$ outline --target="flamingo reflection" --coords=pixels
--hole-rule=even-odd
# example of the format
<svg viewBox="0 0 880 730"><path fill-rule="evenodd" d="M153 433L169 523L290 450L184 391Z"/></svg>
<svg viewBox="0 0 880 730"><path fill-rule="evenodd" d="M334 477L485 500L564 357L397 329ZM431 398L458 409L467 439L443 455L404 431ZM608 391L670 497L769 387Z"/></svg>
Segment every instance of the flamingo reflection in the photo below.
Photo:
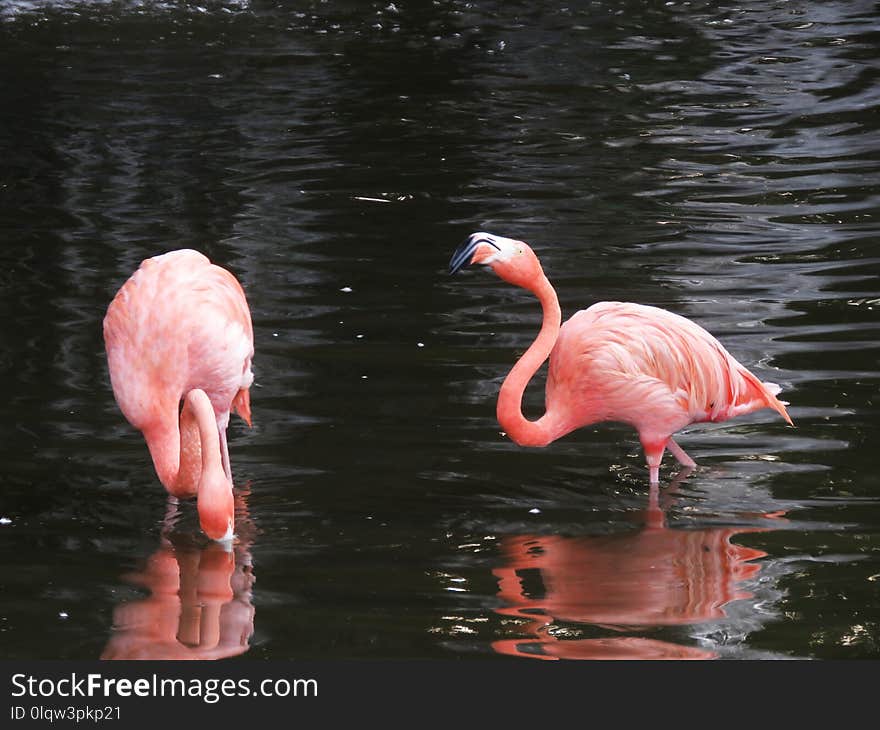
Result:
<svg viewBox="0 0 880 730"><path fill-rule="evenodd" d="M203 540L198 533L174 530L178 510L174 500L169 501L169 512L164 524L160 546L147 560L143 569L125 577L129 583L150 590L148 596L121 604L114 611L113 632L101 655L101 659L219 659L241 655L249 649L249 642L254 630L254 608L251 602L251 591L254 580L250 550L254 528L247 515L243 492L236 497L236 528L238 536L233 545Z"/></svg>
<svg viewBox="0 0 880 730"><path fill-rule="evenodd" d="M506 605L495 611L525 621L519 628L527 637L495 641L492 646L498 653L542 659L638 659L708 659L718 655L713 651L635 636L615 636L587 639L565 639L547 630L555 621L588 624L618 631L701 623L726 618L725 606L735 600L754 597L742 585L762 570L756 560L766 555L763 551L730 542L737 535L769 529L761 527L727 527L687 530L666 528L664 513L657 504L657 490L653 487L643 529L633 533L578 537L524 535L504 538L500 544L504 565L492 571L499 582L499 596ZM761 516L775 519L778 514Z"/></svg>

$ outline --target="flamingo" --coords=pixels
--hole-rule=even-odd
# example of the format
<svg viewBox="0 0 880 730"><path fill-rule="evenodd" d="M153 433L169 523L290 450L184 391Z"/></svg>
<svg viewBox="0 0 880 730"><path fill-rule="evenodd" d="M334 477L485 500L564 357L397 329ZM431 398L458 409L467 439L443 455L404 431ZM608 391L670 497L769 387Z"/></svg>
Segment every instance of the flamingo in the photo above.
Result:
<svg viewBox="0 0 880 730"><path fill-rule="evenodd" d="M251 363L254 352L251 317L243 289L235 277L200 253L186 248L146 259L118 291L107 311L102 325L114 398L128 422L143 433L159 480L174 498L196 497L201 528L212 540L229 541L234 535L234 506L226 430L233 409L251 426L249 387L253 380Z"/></svg>
<svg viewBox="0 0 880 730"><path fill-rule="evenodd" d="M497 403L497 418L503 430L517 445L542 447L580 427L604 421L619 421L635 427L644 451L651 485L659 483L659 467L666 448L688 470L697 465L673 439L673 434L691 423L722 421L768 407L777 411L789 425L793 425L783 402L774 397L781 391L777 384L762 382L732 357L716 338L694 322L661 308L623 302L600 302L574 314L563 326L557 294L547 278L536 255L525 242L477 231L469 236L455 251L448 266L451 275L474 263L490 267L501 279L532 292L543 306L543 322L539 334L503 381ZM525 387L549 355L550 360L545 393L546 407L544 415L532 422L521 411Z"/></svg>

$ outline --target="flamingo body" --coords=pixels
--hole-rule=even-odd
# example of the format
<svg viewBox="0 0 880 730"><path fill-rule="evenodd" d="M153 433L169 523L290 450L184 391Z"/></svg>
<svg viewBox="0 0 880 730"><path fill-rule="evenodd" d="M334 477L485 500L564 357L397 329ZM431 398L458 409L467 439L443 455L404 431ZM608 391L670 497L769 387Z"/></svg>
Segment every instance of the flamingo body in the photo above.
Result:
<svg viewBox="0 0 880 730"><path fill-rule="evenodd" d="M252 382L253 333L249 309L241 285L231 273L211 263L204 255L192 250L179 250L145 260L116 294L104 318L104 336L111 382L116 401L127 420L144 434L158 477L170 494L180 497L198 496L201 525L211 537L231 536L232 516L231 471L225 434L232 409L250 423L249 388Z"/></svg>
<svg viewBox="0 0 880 730"><path fill-rule="evenodd" d="M574 428L602 421L621 421L632 425L641 433L671 434L692 423L706 421L721 421L778 403L771 392L775 386L762 383L728 353L718 340L692 321L663 309L631 303L601 302L576 313L562 325L550 357L546 394L547 410L567 412Z"/></svg>
<svg viewBox="0 0 880 730"><path fill-rule="evenodd" d="M491 267L502 279L535 293L544 308L544 322L536 340L510 372L502 385L497 408L499 422L516 444L542 447L575 429L598 422L617 421L632 425L638 432L649 466L651 482L656 484L662 453L667 447L682 464L690 468L696 464L674 441L671 435L691 423L723 420L765 408L773 408L791 425L783 403L775 397L780 387L760 381L732 356L709 332L690 320L660 308L621 302L600 302L573 315L564 325L555 291L544 274L536 255L524 242L480 232L473 234L457 249L450 263L451 274L473 263ZM535 422L522 416L521 403L525 386L549 355L550 360L546 388L546 413Z"/></svg>

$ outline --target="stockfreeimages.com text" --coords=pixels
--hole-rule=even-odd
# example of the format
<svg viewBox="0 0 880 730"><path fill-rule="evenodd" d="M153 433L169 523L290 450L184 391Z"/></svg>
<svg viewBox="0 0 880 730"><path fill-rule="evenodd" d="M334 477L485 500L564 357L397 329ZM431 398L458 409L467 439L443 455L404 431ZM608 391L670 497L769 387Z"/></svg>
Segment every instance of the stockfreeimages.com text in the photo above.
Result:
<svg viewBox="0 0 880 730"><path fill-rule="evenodd" d="M59 679L39 678L22 673L12 675L12 697L51 698L94 697L108 699L134 697L197 697L210 704L218 702L221 698L244 697L317 697L318 684L316 679L263 679L253 684L249 678L230 679L170 678L155 675L134 679L111 677L105 677L99 673L79 675L75 672Z"/></svg>

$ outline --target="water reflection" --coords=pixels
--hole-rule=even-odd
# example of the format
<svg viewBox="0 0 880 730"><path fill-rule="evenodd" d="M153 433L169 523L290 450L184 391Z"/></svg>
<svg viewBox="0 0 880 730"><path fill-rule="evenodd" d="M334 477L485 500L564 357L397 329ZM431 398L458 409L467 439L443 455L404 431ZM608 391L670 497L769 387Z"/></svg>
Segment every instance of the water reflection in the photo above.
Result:
<svg viewBox="0 0 880 730"><path fill-rule="evenodd" d="M728 618L725 607L733 601L755 597L746 585L755 580L762 567L757 561L767 553L731 542L735 536L772 529L764 527L723 527L689 530L668 528L654 487L642 528L635 532L600 536L516 535L503 538L500 544L504 564L492 571L498 580L498 595L506 605L495 610L501 615L523 620L517 630L525 637L494 641L492 647L497 653L543 659L707 659L719 656L716 651L638 636L567 639L556 623L587 624L617 633L650 628L702 624ZM778 519L778 513L761 516Z"/></svg>
<svg viewBox="0 0 880 730"><path fill-rule="evenodd" d="M212 541L206 542L196 529L176 530L179 515L176 501L171 498L158 549L146 560L143 569L124 577L127 583L150 591L148 596L120 604L114 611L113 632L101 655L101 659L160 659L193 660L221 659L240 655L248 651L250 639L254 631L254 607L251 602L254 579L250 549L255 528L246 515L245 492L236 496L236 516L237 538L231 547Z"/></svg>

